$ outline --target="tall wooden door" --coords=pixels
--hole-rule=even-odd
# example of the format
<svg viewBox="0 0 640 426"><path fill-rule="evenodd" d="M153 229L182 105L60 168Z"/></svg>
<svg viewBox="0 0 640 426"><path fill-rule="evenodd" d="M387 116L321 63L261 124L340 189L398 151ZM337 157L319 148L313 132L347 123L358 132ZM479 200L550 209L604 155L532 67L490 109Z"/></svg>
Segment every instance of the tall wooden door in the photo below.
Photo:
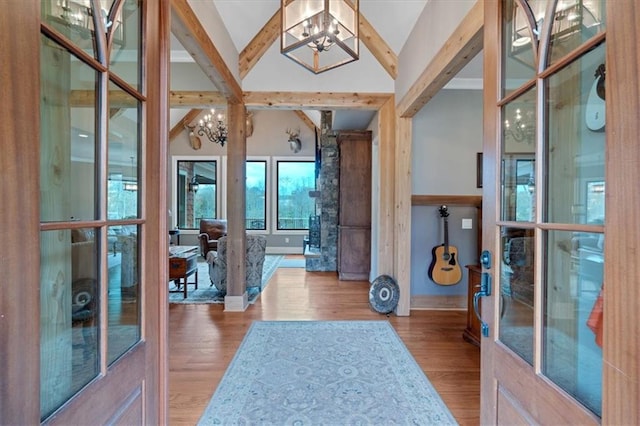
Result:
<svg viewBox="0 0 640 426"><path fill-rule="evenodd" d="M485 104L484 181L496 183L484 186L483 261L482 287L474 299L487 298L482 302L483 336L481 341L482 365L482 424L599 424L603 411L603 332L602 309L605 254L605 195L609 189L605 173L606 136L605 127L606 14L604 1L537 1L506 0L485 3Z"/></svg>
<svg viewBox="0 0 640 426"><path fill-rule="evenodd" d="M371 257L371 187L372 135L370 131L349 131L339 133L338 138L340 165L338 242L338 274L340 280L369 280Z"/></svg>
<svg viewBox="0 0 640 426"><path fill-rule="evenodd" d="M166 292L158 289L159 282L166 282L168 242L166 231L166 198L166 170L167 111L168 2L136 0L9 1L2 14L2 35L15 42L6 45L11 68L2 68L2 89L11 99L10 113L0 118L5 141L2 149L12 153L3 163L3 224L23 236L9 239L12 246L3 245L1 258L6 259L4 279L14 283L9 298L2 296L2 317L11 317L12 327L3 328L0 344L7 364L3 370L0 415L2 424L160 424L166 422ZM27 186L6 185L10 182L25 182ZM9 248L14 254L6 258Z"/></svg>

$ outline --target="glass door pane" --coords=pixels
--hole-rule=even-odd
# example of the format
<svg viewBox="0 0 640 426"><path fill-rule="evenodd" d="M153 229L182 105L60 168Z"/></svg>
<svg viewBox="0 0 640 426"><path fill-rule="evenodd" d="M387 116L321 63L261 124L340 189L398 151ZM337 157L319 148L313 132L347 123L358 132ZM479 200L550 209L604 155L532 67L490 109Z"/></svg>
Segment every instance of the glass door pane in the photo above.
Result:
<svg viewBox="0 0 640 426"><path fill-rule="evenodd" d="M603 44L547 79L548 141L548 221L556 223L587 224L604 224L604 204L591 205L591 216L587 216L588 202L597 203L594 192L589 193L590 188L599 190L601 202L604 198L605 155L604 110L604 101L598 93L598 84L605 79L599 76L598 69L604 68L605 56L605 45ZM599 181L602 185L588 186ZM596 217L596 211L602 214Z"/></svg>
<svg viewBox="0 0 640 426"><path fill-rule="evenodd" d="M602 305L601 292L603 281L604 251L605 143L604 78L606 45L602 44L548 78L545 83L548 94L546 106L548 120L547 137L547 173L545 223L581 226L574 230L546 230L546 257L543 287L545 304L543 314L543 373L576 399L595 413L601 416L602 390Z"/></svg>

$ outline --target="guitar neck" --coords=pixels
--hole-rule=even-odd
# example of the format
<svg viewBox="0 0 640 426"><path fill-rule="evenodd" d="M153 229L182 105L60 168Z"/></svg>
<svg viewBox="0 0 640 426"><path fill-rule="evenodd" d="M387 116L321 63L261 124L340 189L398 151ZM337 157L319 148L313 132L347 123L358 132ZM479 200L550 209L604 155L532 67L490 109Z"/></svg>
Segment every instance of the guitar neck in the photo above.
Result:
<svg viewBox="0 0 640 426"><path fill-rule="evenodd" d="M447 217L444 217L444 251L445 255L448 255L449 253L448 232L448 221Z"/></svg>

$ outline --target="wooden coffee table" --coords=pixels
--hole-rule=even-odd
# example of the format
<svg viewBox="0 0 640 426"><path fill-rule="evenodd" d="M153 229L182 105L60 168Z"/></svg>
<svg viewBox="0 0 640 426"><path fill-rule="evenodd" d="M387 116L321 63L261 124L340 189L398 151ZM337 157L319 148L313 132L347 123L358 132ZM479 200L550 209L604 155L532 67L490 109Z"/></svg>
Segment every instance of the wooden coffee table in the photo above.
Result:
<svg viewBox="0 0 640 426"><path fill-rule="evenodd" d="M198 246L170 246L169 265L169 278L177 284L177 290L168 290L171 292L183 292L185 298L187 297L188 281L188 277L195 273L195 289L198 289L198 273L197 268ZM184 286L182 290L180 288L182 283Z"/></svg>

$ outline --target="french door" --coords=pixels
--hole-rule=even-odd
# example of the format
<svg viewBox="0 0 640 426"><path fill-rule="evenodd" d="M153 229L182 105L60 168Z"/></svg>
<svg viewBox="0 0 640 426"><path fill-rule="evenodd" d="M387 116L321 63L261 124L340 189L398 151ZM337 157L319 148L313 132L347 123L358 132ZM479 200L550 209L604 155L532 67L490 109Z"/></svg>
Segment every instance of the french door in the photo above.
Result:
<svg viewBox="0 0 640 426"><path fill-rule="evenodd" d="M2 26L10 31L7 62L15 65L3 74L3 93L8 93L17 112L1 117L6 152L12 152L11 162L3 162L3 198L8 208L3 210L3 224L24 236L1 250L9 279L21 282L12 289L10 303L3 297L2 312L17 325L1 336L6 365L0 411L3 424L160 424L166 422L166 338L167 322L166 293L158 283L167 281L167 246L166 207L166 180L157 177L166 175L167 102L167 70L168 3L142 0L10 0L4 9ZM15 180L30 182L26 188L6 185ZM30 123L17 131L13 124Z"/></svg>
<svg viewBox="0 0 640 426"><path fill-rule="evenodd" d="M483 304L482 375L482 422L488 424L599 424L603 413L603 357L604 313L603 309L605 254L606 195L610 189L605 169L607 146L605 115L605 79L607 68L607 18L605 1L559 0L504 0L485 3L485 174L485 180L496 183L484 189L483 287L475 299L488 298Z"/></svg>

